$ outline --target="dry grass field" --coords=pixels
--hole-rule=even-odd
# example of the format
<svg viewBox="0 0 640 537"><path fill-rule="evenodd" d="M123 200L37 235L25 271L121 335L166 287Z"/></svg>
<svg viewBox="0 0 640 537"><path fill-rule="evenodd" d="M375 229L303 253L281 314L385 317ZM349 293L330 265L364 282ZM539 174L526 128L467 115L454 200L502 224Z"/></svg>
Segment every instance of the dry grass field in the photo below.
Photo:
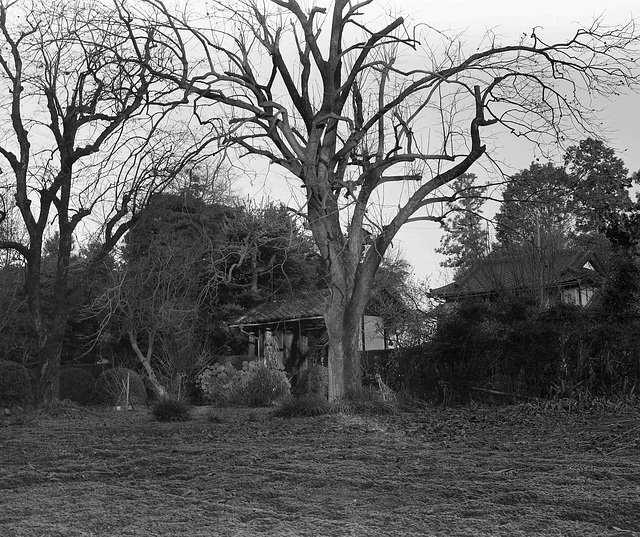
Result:
<svg viewBox="0 0 640 537"><path fill-rule="evenodd" d="M196 408L192 422L156 423L147 411L127 412L69 410L56 415L44 414L7 419L0 429L0 533L3 537L174 536L225 536L432 535L436 536L525 535L640 535L640 411L581 413L536 410L523 405L493 408L435 409L381 416L337 414L308 418L272 418L267 410Z"/></svg>

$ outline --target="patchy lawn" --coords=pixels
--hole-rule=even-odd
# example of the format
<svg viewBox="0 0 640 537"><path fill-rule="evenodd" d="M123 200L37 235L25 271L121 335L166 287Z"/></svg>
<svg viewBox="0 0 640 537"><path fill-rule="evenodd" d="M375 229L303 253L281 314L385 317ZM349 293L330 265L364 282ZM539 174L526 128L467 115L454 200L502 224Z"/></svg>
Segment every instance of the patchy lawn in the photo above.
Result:
<svg viewBox="0 0 640 537"><path fill-rule="evenodd" d="M592 414L543 413L521 406L497 408L441 409L377 417L338 414L313 418L272 419L266 410L198 409L194 421L179 423L154 423L147 412L109 412L58 418L45 417L0 427L0 536L146 536L165 535L210 536L265 535L306 536L345 535L511 535L640 535L640 411Z"/></svg>

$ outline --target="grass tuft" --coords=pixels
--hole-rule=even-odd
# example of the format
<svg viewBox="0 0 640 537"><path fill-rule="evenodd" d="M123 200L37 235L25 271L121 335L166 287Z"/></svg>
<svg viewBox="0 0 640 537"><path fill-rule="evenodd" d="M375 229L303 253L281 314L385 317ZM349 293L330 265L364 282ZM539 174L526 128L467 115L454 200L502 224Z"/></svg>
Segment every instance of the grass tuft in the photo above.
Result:
<svg viewBox="0 0 640 537"><path fill-rule="evenodd" d="M75 402L68 399L58 399L50 402L38 410L38 414L45 417L57 419L77 419L86 418L94 415L94 412L87 408Z"/></svg>
<svg viewBox="0 0 640 537"><path fill-rule="evenodd" d="M191 420L191 409L190 405L180 400L169 398L166 398L159 400L153 405L151 410L152 414L157 421L167 422L172 421L187 421Z"/></svg>
<svg viewBox="0 0 640 537"><path fill-rule="evenodd" d="M332 407L324 396L316 393L309 393L297 396L291 396L285 399L275 411L274 416L283 418L317 416L322 415L332 412Z"/></svg>
<svg viewBox="0 0 640 537"><path fill-rule="evenodd" d="M359 392L353 395L346 400L340 400L333 403L336 412L347 414L364 415L389 415L399 413L401 409L396 396L391 390L382 391L373 387L365 387Z"/></svg>

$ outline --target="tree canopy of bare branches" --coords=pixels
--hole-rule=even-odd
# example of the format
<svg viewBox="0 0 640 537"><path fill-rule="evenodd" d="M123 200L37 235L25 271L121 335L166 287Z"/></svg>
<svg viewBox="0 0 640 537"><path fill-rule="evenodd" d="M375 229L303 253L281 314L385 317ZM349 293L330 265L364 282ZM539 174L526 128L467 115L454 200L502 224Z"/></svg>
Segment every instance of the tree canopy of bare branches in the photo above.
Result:
<svg viewBox="0 0 640 537"><path fill-rule="evenodd" d="M305 216L331 276L331 298L325 316L330 342L330 393L332 399L359 390L359 370L356 350L358 325L375 274L397 231L409 221L441 219L437 211L448 198L442 187L468 171L475 162L490 162L485 137L501 130L540 144L562 144L576 134L594 134L594 116L589 97L637 89L638 32L634 23L609 28L600 18L560 42L548 43L539 28L512 44L503 44L498 36L489 33L471 54L460 40L424 26L411 28L402 17L366 19L373 1L336 0L326 7L303 5L296 0L208 2L207 15L173 12L160 0L148 0L146 5L164 20L165 27L153 37L172 67L147 64L151 71L178 85L200 121L216 124L219 143L245 154L264 157L298 178L306 199ZM399 196L389 203L391 193Z"/></svg>
<svg viewBox="0 0 640 537"><path fill-rule="evenodd" d="M82 296L82 285L70 286L69 273L75 235L100 236L101 247L96 250L94 264L104 258L130 227L139 208L154 191L160 190L172 179L189 157L204 158L203 148L208 142L197 141L183 128L170 122L175 105L172 101L173 88L139 63L138 57L162 66L162 59L154 52L153 22L135 30L126 24L127 16L123 6L93 1L86 2L0 1L0 156L5 164L1 178L5 191L15 192L15 204L0 213L0 226L8 225L11 217L24 223L25 237L0 241L0 248L17 251L26 267L26 286L29 308L39 343L39 371L38 402L45 402L57 397L60 354L67 318ZM52 311L43 309L42 259L44 242L57 233L57 263L51 293Z"/></svg>
<svg viewBox="0 0 640 537"><path fill-rule="evenodd" d="M441 219L437 211L449 198L444 187L476 163L491 162L485 137L502 130L541 144L561 144L575 133L594 134L594 116L589 97L595 95L610 96L637 87L638 32L634 23L609 28L600 18L559 42L549 43L538 28L509 45L490 32L477 49L470 53L460 39L425 26L410 27L402 17L378 16L370 23L373 1L336 0L326 7L303 5L296 0L208 1L206 12L174 12L160 0L147 0L129 26L145 28L150 17L163 22L149 38L162 61L145 57L145 47L137 47L138 59L147 71L182 88L184 101L201 123L215 127L219 144L274 162L300 181L306 203L303 211L331 277L331 296L325 315L330 344L330 395L332 399L359 390L359 369L356 349L358 326L375 273L399 229L409 221Z"/></svg>

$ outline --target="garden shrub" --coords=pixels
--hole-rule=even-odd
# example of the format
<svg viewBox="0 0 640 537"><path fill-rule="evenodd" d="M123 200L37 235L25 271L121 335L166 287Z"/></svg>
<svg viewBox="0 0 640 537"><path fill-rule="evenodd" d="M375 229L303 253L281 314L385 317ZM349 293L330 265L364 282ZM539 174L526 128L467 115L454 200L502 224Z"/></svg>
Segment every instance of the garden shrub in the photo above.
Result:
<svg viewBox="0 0 640 537"><path fill-rule="evenodd" d="M208 368L198 376L198 385L205 400L217 404L234 404L252 406L269 406L290 393L290 385L286 373L273 367L269 367L259 361L244 362L242 370L238 370L230 364L216 364Z"/></svg>
<svg viewBox="0 0 640 537"><path fill-rule="evenodd" d="M489 304L471 302L459 304L453 311L447 312L439 318L437 331L432 341L426 348L425 365L435 380L436 393L432 395L441 403L468 403L472 397L472 387L482 385L484 381L493 371L502 347L505 335L501 323L497 321Z"/></svg>
<svg viewBox="0 0 640 537"><path fill-rule="evenodd" d="M141 378L135 371L120 367L116 367L105 371L98 377L92 394L91 401L97 404L115 405L123 403L122 394L123 396L124 385L127 381L127 376L129 376L129 400L134 407L139 406L146 405L147 401L146 389Z"/></svg>
<svg viewBox="0 0 640 537"><path fill-rule="evenodd" d="M245 362L239 378L240 386L239 392L244 399L244 403L250 406L270 406L290 393L290 384L285 372L276 368L270 367L259 361Z"/></svg>
<svg viewBox="0 0 640 537"><path fill-rule="evenodd" d="M89 403L96 382L94 378L89 372L84 369L72 367L60 369L60 377L59 398L62 400L66 399L83 405Z"/></svg>
<svg viewBox="0 0 640 537"><path fill-rule="evenodd" d="M4 406L23 405L31 403L33 399L31 380L28 370L20 364L10 361L0 360L0 405Z"/></svg>
<svg viewBox="0 0 640 537"><path fill-rule="evenodd" d="M378 387L378 375L387 386L397 393L403 392L423 399L431 399L437 396L439 386L438 373L434 366L434 361L429 358L433 347L426 344L413 347L383 350L367 351L362 352L361 364L363 372L363 387Z"/></svg>
<svg viewBox="0 0 640 537"><path fill-rule="evenodd" d="M196 383L201 393L202 399L206 402L220 405L233 404L242 398L238 392L240 384L239 380L240 372L230 363L222 364L218 363L208 367L201 373L197 376Z"/></svg>
<svg viewBox="0 0 640 537"><path fill-rule="evenodd" d="M244 354L238 354L234 355L225 355L217 357L217 362L223 365L229 365L233 366L237 370L241 370L245 362L249 362L255 360L255 356Z"/></svg>
<svg viewBox="0 0 640 537"><path fill-rule="evenodd" d="M173 398L161 398L154 403L151 410L153 415L157 421L186 421L191 420L190 405L184 401Z"/></svg>
<svg viewBox="0 0 640 537"><path fill-rule="evenodd" d="M310 394L322 395L325 399L328 398L328 367L317 364L314 364L300 373L294 390L293 391L294 395L299 396Z"/></svg>
<svg viewBox="0 0 640 537"><path fill-rule="evenodd" d="M380 415L393 414L397 413L400 409L395 393L386 386L382 385L377 389L373 386L367 386L355 395L348 399L351 409L349 413L369 415Z"/></svg>

